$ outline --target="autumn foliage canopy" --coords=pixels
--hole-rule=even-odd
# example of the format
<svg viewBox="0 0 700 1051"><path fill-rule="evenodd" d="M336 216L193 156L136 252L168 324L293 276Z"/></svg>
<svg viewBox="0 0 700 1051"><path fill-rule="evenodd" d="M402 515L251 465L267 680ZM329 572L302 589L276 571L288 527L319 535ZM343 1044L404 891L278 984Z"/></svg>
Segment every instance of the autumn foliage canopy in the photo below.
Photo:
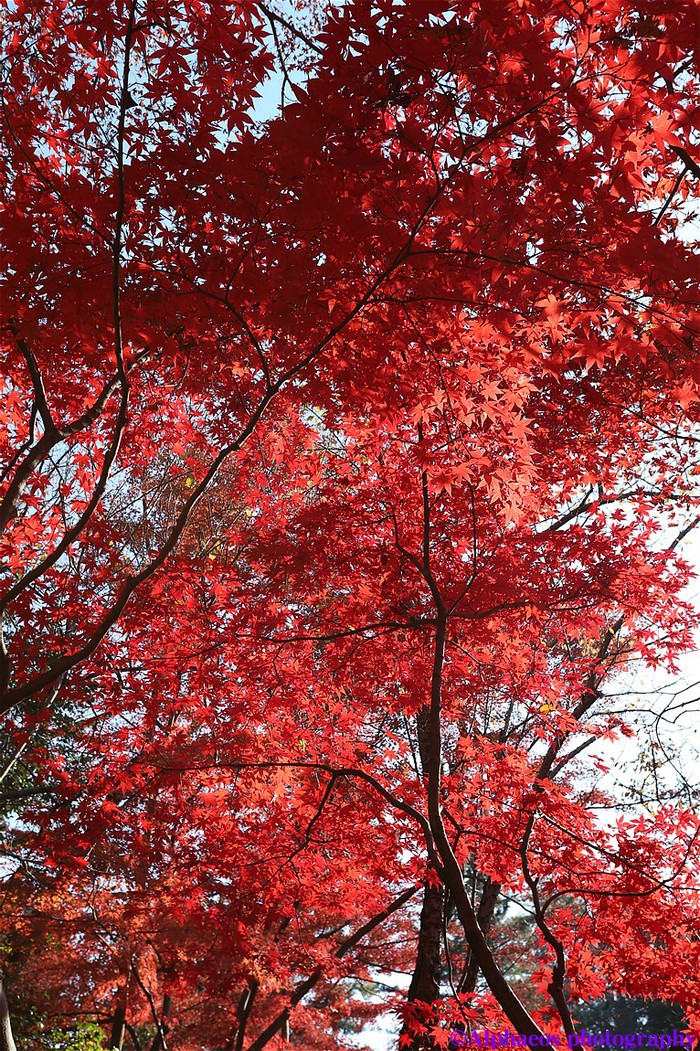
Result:
<svg viewBox="0 0 700 1051"><path fill-rule="evenodd" d="M678 1002L692 1031L700 1031L700 815L680 789L624 796L604 770L613 746L646 761L637 719L619 685L635 668L669 668L691 644L692 612L681 594L691 574L681 544L696 521L700 398L700 273L692 226L700 169L700 10L695 0L356 0L339 3L220 0L4 0L0 5L2 180L0 367L0 947L14 1027L27 1051L60 1047L88 1021L124 1051L244 1051L348 1048L379 1011L395 1011L406 1049L445 1048L454 1025L573 1034L578 1004L609 992Z"/></svg>

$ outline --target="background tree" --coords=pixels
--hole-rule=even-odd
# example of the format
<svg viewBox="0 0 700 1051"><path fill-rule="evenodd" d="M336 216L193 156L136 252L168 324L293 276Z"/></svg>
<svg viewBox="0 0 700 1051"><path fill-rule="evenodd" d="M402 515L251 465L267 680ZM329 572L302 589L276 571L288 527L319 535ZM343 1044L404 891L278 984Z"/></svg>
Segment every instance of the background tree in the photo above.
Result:
<svg viewBox="0 0 700 1051"><path fill-rule="evenodd" d="M582 1005L577 1009L577 1015L581 1023L590 1031L602 1031L606 1028L616 1029L618 1032L653 1033L671 1032L675 1029L682 1031L688 1027L682 1013L676 1004L663 1001L648 1000L641 998L626 998L608 994L604 999Z"/></svg>

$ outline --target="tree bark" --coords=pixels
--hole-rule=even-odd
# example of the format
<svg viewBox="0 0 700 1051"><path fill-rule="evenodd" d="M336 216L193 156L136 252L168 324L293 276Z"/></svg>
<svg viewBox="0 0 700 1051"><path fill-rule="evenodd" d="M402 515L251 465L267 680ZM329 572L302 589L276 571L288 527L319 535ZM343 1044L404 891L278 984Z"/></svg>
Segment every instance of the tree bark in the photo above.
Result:
<svg viewBox="0 0 700 1051"><path fill-rule="evenodd" d="M159 1029L154 1038L150 1051L164 1051L165 1047L164 1039L167 1034L168 1028L168 1019L171 1013L172 1007L172 1000L171 996L166 994L164 997L162 1013L162 1018Z"/></svg>
<svg viewBox="0 0 700 1051"><path fill-rule="evenodd" d="M416 958L413 974L408 993L408 1000L432 1003L440 994L441 950L441 939L444 899L444 888L426 883L424 893Z"/></svg>
<svg viewBox="0 0 700 1051"><path fill-rule="evenodd" d="M486 936L489 931L500 892L500 884L488 879L483 888L477 915L479 926ZM464 972L459 984L459 992L471 992L475 990L479 969L474 953L470 949Z"/></svg>
<svg viewBox="0 0 700 1051"><path fill-rule="evenodd" d="M121 1051L124 1037L126 1012L124 1006L120 1005L116 1010L113 1017L112 1028L108 1045L108 1051Z"/></svg>
<svg viewBox="0 0 700 1051"><path fill-rule="evenodd" d="M409 990L408 999L432 1003L440 994L441 946L444 900L444 887L426 883L421 914L417 952L413 975ZM427 704L418 713L416 721L418 742L422 776L427 780L431 766L430 708Z"/></svg>
<svg viewBox="0 0 700 1051"><path fill-rule="evenodd" d="M426 883L425 887L421 912L415 963L407 997L409 1002L420 1001L430 1004L440 997L441 953L441 943L444 902L444 886ZM418 713L416 721L419 752L422 775L427 779L430 766L430 706L424 706ZM422 1037L415 1037L409 1051L421 1051L425 1044Z"/></svg>
<svg viewBox="0 0 700 1051"><path fill-rule="evenodd" d="M3 986L4 974L0 970L0 1051L17 1051L12 1032L8 1002Z"/></svg>
<svg viewBox="0 0 700 1051"><path fill-rule="evenodd" d="M465 887L461 868L454 853L442 821L441 784L442 728L441 724L442 706L442 681L447 631L447 619L443 606L440 610L437 623L431 691L430 722L429 734L430 772L428 780L428 811L431 831L442 865L441 876L452 897L469 947L487 984L515 1031L523 1035L540 1037L544 1034L511 987L496 962ZM426 479L426 505L428 504ZM427 510L424 519L428 522ZM426 571L429 564L426 557Z"/></svg>

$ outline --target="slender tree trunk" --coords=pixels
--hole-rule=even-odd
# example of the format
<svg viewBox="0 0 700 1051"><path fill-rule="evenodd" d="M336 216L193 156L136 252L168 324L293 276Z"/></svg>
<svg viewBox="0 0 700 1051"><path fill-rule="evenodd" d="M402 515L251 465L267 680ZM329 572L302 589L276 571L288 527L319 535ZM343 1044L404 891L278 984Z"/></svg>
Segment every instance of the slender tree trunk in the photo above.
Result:
<svg viewBox="0 0 700 1051"><path fill-rule="evenodd" d="M441 941L444 901L444 887L426 884L421 915L416 961L408 996L409 1000L418 1000L431 1003L440 996ZM427 779L431 767L430 706L426 704L418 713L416 721L420 760L423 777Z"/></svg>
<svg viewBox="0 0 700 1051"><path fill-rule="evenodd" d="M441 955L441 947L444 901L444 887L426 883L424 890L415 963L407 997L409 1002L418 1001L430 1004L440 997ZM420 760L423 776L427 777L430 766L430 707L425 705L418 714L416 721ZM421 1051L427 1046L422 1037L416 1037L410 1047L410 1051Z"/></svg>
<svg viewBox="0 0 700 1051"><path fill-rule="evenodd" d="M17 1051L12 1032L8 1003L3 984L4 974L0 970L0 1051Z"/></svg>
<svg viewBox="0 0 700 1051"><path fill-rule="evenodd" d="M479 926L486 936L489 931L500 892L500 884L487 879L483 889L477 915ZM479 972L479 968L474 953L470 950L468 954L466 965L459 986L459 992L474 992Z"/></svg>
<svg viewBox="0 0 700 1051"><path fill-rule="evenodd" d="M441 948L441 939L444 897L444 887L425 884L416 959L408 994L408 1000L432 1003L440 994Z"/></svg>
<svg viewBox="0 0 700 1051"><path fill-rule="evenodd" d="M125 1029L125 1019L126 1013L124 1005L120 1005L116 1010L113 1017L112 1028L108 1045L108 1051L121 1051L123 1044Z"/></svg>
<svg viewBox="0 0 700 1051"><path fill-rule="evenodd" d="M133 968L133 964L127 974L125 983L121 990L120 994L119 1003L113 1016L112 1028L110 1037L107 1047L108 1051L122 1051L123 1044L126 1026L126 1018Z"/></svg>
<svg viewBox="0 0 700 1051"><path fill-rule="evenodd" d="M463 874L442 821L442 806L441 801L442 781L441 758L442 754L441 695L447 633L447 617L443 608L438 617L431 688L430 731L430 775L428 779L428 810L430 826L436 849L440 857L443 880L453 899L467 942L490 989L514 1029L523 1036L543 1037L544 1033L522 1003L499 967L481 927L464 883ZM426 511L425 520L428 521L427 475L424 484Z"/></svg>
<svg viewBox="0 0 700 1051"><path fill-rule="evenodd" d="M167 1034L168 1028L168 1020L172 1010L172 999L170 995L165 995L163 1003L162 1015L159 1029L156 1034L153 1042L150 1051L164 1051L165 1047L164 1039Z"/></svg>

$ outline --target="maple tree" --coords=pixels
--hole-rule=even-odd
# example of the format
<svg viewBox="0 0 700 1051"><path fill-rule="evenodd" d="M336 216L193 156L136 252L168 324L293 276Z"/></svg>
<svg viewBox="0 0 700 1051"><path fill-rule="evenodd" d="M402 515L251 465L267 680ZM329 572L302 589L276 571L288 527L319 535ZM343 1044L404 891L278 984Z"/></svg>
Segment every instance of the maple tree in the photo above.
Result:
<svg viewBox="0 0 700 1051"><path fill-rule="evenodd" d="M2 7L3 247L0 570L4 945L14 1004L27 1004L26 1047L48 1047L37 1018L98 1021L111 1047L255 1050L290 1042L309 1051L347 1044L347 1033L389 1005L401 1013L403 1047L446 1047L452 1023L507 1025L522 1034L575 1031L575 1002L615 992L676 1002L698 1030L699 815L673 800L608 819L621 800L592 779L605 767L597 744L635 732L609 693L631 661L669 665L691 642L692 612L681 596L690 574L679 545L697 520L698 256L684 234L700 169L697 152L699 11L693 2L481 0L277 5L245 0L15 1ZM524 976L509 977L504 934L508 899L527 904L537 932ZM376 1001L361 994L381 977L405 971L411 984ZM281 82L281 106L261 115L259 95L271 73ZM5 1049L14 1046L1 996Z"/></svg>

